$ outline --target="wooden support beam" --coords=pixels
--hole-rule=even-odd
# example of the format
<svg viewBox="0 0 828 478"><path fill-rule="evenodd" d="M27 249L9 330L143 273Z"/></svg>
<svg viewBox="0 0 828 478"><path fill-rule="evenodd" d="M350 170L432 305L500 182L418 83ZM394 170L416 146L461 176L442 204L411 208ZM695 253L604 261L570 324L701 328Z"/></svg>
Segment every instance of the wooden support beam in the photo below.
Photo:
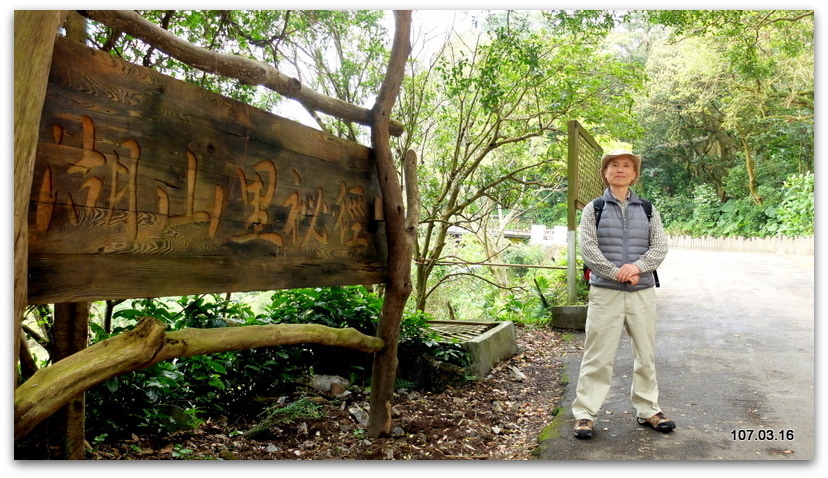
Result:
<svg viewBox="0 0 828 478"><path fill-rule="evenodd" d="M40 118L45 98L55 36L66 15L67 11L45 10L16 10L14 14L14 209L14 347L14 367L15 387L18 380L17 359L20 350L21 324L27 303L28 251L28 208L33 179Z"/></svg>
<svg viewBox="0 0 828 478"><path fill-rule="evenodd" d="M404 72L404 66L410 54L411 11L395 11L395 35L387 72L373 109L374 113L372 132L372 142L383 200L385 216L385 228L388 245L388 271L384 301L376 335L385 342L386 346L374 356L368 430L369 436L386 436L390 434L391 424L391 409L396 375L398 342L403 310L412 289L410 270L412 254L412 245L407 226L402 189L395 161L391 154L387 125L391 109L397 97Z"/></svg>
<svg viewBox="0 0 828 478"><path fill-rule="evenodd" d="M85 392L80 392L74 396L49 419L47 428L50 454L50 459L64 459L77 460L84 459L85 450L84 446L85 432ZM54 324L52 330L52 362L58 362L86 348L88 341L88 330L90 303L85 302L55 304Z"/></svg>
<svg viewBox="0 0 828 478"><path fill-rule="evenodd" d="M233 327L214 329L187 329L166 333L164 324L154 318L144 318L134 329L97 343L36 372L32 377L16 389L14 399L15 440L22 438L43 420L53 414L74 397L112 377L151 366L161 361L179 357L253 348L303 343L312 343L349 348L369 353L381 350L385 344L381 339L365 335L352 328L338 329L315 324L283 324Z"/></svg>

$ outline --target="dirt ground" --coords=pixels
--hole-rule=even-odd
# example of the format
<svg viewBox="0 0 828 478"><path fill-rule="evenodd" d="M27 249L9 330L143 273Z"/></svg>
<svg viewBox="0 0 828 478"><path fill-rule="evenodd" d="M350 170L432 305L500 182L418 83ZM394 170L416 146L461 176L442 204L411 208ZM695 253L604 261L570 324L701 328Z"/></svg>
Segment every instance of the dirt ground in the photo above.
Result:
<svg viewBox="0 0 828 478"><path fill-rule="evenodd" d="M195 430L185 431L162 437L141 437L133 435L131 440L99 448L88 456L93 460L159 460L182 459L267 460L526 460L533 459L539 433L565 405L560 402L563 394L562 371L565 355L582 353L579 344L562 330L517 327L518 354L499 364L483 379L435 391L398 391L392 412L392 437L368 438L362 412L368 410L368 397L355 387L346 398L338 399L321 395L311 397L315 403L321 404L324 415L317 419L300 419L274 427L254 438L238 432L252 429L257 417L237 417L219 420L208 420Z"/></svg>

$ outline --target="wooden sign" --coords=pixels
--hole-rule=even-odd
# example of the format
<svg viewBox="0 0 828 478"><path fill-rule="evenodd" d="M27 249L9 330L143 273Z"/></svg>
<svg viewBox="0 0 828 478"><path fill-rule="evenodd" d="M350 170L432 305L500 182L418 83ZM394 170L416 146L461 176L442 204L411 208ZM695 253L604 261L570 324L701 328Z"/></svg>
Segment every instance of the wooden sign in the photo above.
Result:
<svg viewBox="0 0 828 478"><path fill-rule="evenodd" d="M584 206L595 198L602 195L605 187L601 178L600 167L603 150L585 128L577 121L573 120L568 123L568 189L570 208L582 210Z"/></svg>
<svg viewBox="0 0 828 478"><path fill-rule="evenodd" d="M29 303L45 303L197 294L384 282L386 268L386 243L380 208L381 196L370 149L229 99L60 37L56 44L40 131L29 217Z"/></svg>

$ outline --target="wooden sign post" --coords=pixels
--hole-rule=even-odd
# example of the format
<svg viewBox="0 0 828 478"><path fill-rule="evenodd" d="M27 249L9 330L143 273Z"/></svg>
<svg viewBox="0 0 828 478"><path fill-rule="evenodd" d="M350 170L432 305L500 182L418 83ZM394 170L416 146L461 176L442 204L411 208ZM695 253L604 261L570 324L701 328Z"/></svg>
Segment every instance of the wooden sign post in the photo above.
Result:
<svg viewBox="0 0 828 478"><path fill-rule="evenodd" d="M578 121L573 120L568 123L568 171L567 204L568 214L567 253L567 288L569 303L573 305L576 301L576 247L577 230L576 211L581 210L589 202L603 193L603 184L600 178L600 160L603 150L589 133Z"/></svg>
<svg viewBox="0 0 828 478"><path fill-rule="evenodd" d="M57 39L42 119L29 214L29 303L51 303L372 283L384 282L387 268L387 249L382 219L381 194L370 149L206 91L63 38Z"/></svg>

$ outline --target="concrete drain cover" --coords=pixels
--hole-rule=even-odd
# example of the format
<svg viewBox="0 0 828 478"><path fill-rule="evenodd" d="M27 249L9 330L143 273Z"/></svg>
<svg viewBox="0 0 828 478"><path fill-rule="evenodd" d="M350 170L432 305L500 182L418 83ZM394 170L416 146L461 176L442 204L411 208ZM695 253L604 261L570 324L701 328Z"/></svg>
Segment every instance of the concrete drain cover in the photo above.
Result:
<svg viewBox="0 0 828 478"><path fill-rule="evenodd" d="M432 329L439 333L440 336L447 339L455 339L462 342L471 340L497 325L496 323L467 323L456 321L440 322L442 321L429 321Z"/></svg>
<svg viewBox="0 0 828 478"><path fill-rule="evenodd" d="M471 362L468 367L468 371L477 378L483 377L497 363L517 353L517 346L514 325L511 321L495 322L447 321L433 320L428 322L432 329L447 340L457 340L469 353Z"/></svg>

